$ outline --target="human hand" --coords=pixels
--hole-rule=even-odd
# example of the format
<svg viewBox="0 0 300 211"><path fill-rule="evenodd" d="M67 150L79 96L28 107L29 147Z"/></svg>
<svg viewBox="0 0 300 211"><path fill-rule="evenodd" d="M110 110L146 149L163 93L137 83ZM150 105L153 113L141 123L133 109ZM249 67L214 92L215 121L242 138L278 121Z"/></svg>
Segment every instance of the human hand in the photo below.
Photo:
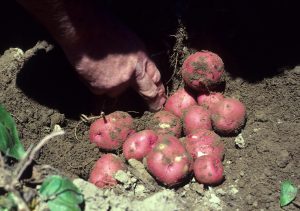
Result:
<svg viewBox="0 0 300 211"><path fill-rule="evenodd" d="M115 97L122 93L126 88L131 87L135 89L147 102L151 110L159 110L166 100L165 89L161 81L160 73L152 60L148 56L142 43L136 35L131 32L101 8L97 8L92 5L90 1L82 1L46 0L42 1L26 0L17 0L29 11L47 28L61 46L70 62L74 67L79 76L87 85L94 94L100 95L105 94Z"/></svg>
<svg viewBox="0 0 300 211"><path fill-rule="evenodd" d="M136 90L145 100L148 104L151 110L159 110L166 100L165 89L161 81L160 73L153 61L149 58L145 52L140 51L136 52L120 53L111 54L99 59L93 57L87 54L81 54L83 55L75 60L73 56L69 57L71 62L80 76L94 94L99 95L106 94L112 97L116 97L124 91L130 86ZM75 50L71 51L73 55ZM65 52L68 56L68 51Z"/></svg>
<svg viewBox="0 0 300 211"><path fill-rule="evenodd" d="M145 100L148 104L151 110L160 110L166 100L165 89L161 81L161 76L159 71L154 63L146 53L143 45L137 36L121 25L110 19L102 20L99 29L97 27L98 22L92 22L95 27L89 28L82 27L77 27L76 35L72 41L60 42L67 56L80 76L88 86L93 93L99 95L106 94L112 97L116 97L129 87L134 88Z"/></svg>

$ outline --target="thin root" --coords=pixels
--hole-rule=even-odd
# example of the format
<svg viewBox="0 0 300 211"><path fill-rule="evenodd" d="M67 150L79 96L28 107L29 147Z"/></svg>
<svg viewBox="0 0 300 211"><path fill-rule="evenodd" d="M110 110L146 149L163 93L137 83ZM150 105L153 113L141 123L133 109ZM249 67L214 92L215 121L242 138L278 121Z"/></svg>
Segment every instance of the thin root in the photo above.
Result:
<svg viewBox="0 0 300 211"><path fill-rule="evenodd" d="M80 120L76 125L74 129L74 133L75 139L78 141L82 141L78 138L77 133L77 129L81 123L90 123L92 120L101 118L105 118L105 113L102 111L101 111L99 116L91 116L89 117L84 114L81 114L80 116Z"/></svg>

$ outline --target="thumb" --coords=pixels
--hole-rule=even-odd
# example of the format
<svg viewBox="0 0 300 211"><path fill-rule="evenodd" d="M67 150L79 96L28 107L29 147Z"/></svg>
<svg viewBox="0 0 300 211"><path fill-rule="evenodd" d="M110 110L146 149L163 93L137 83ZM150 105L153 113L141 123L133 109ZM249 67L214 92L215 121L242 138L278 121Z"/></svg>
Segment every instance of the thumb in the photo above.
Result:
<svg viewBox="0 0 300 211"><path fill-rule="evenodd" d="M151 77L150 77L146 71L147 63L147 59L145 59L141 61L143 62L138 62L136 66L135 71L133 85L134 89L143 97L148 104L150 110L156 111L162 108L163 105L166 99L164 92L164 91L165 90L161 91L161 85L158 87Z"/></svg>

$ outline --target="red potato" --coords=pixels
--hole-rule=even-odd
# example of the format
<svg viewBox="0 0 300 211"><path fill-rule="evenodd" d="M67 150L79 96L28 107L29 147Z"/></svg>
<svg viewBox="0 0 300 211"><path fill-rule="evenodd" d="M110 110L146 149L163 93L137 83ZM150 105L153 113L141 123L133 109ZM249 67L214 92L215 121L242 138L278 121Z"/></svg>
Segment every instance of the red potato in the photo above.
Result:
<svg viewBox="0 0 300 211"><path fill-rule="evenodd" d="M197 97L197 101L199 105L203 106L209 109L213 109L214 106L224 99L224 96L220 93L212 93L208 94L201 94Z"/></svg>
<svg viewBox="0 0 300 211"><path fill-rule="evenodd" d="M206 155L210 155L218 157L221 161L223 158L225 149L224 144L219 136L214 132L209 130L203 129L199 129L186 136L184 140L183 141L187 151L189 152L193 159L197 159L199 157Z"/></svg>
<svg viewBox="0 0 300 211"><path fill-rule="evenodd" d="M116 111L104 117L97 120L91 124L89 132L89 138L91 142L96 144L99 148L107 150L115 150L120 148L125 140L126 140L128 136L135 132L134 129L133 119L128 113L120 111Z"/></svg>
<svg viewBox="0 0 300 211"><path fill-rule="evenodd" d="M198 104L194 98L190 93L190 92L185 89L186 88L181 88L171 95L167 100L165 104L165 110L171 112L176 115L176 116L181 118L183 113L183 110L190 106Z"/></svg>
<svg viewBox="0 0 300 211"><path fill-rule="evenodd" d="M153 150L152 149L145 159L145 164L149 172L159 181L168 186L172 186L181 182L190 172L192 163L192 159L184 147L179 140L175 137L171 135L166 135L160 137L158 141Z"/></svg>
<svg viewBox="0 0 300 211"><path fill-rule="evenodd" d="M115 174L120 170L126 170L126 166L125 165L120 158L113 154L106 154L102 156L101 156L95 164L90 174L89 178L89 182L90 182L96 185L97 187L102 188L111 187L116 185L117 181L114 177Z"/></svg>
<svg viewBox="0 0 300 211"><path fill-rule="evenodd" d="M180 137L182 130L182 124L180 118L176 116L170 112L166 111L159 111L153 115L151 122L150 120L149 128L154 131L159 135L163 135L168 134L173 135L177 137Z"/></svg>
<svg viewBox="0 0 300 211"><path fill-rule="evenodd" d="M189 56L184 62L181 70L183 79L188 86L193 89L198 91L205 90L209 87L211 87L219 83L224 72L224 64L221 58L216 54L212 52L206 51L200 51L202 52L197 52Z"/></svg>
<svg viewBox="0 0 300 211"><path fill-rule="evenodd" d="M202 106L201 106L196 105L188 107L184 112L183 117L183 127L185 135L187 135L194 131L194 130L201 129L205 129L210 130L212 129L211 116L211 112L206 108Z"/></svg>
<svg viewBox="0 0 300 211"><path fill-rule="evenodd" d="M209 185L216 185L220 184L223 180L224 179L223 172L224 171L223 166L221 160L214 156L209 155L205 155L200 157L196 159L193 165L193 169L195 177L198 182L202 184Z"/></svg>
<svg viewBox="0 0 300 211"><path fill-rule="evenodd" d="M237 133L241 129L245 122L246 118L246 109L243 103L236 99L230 98L225 98L225 99L219 102L212 110L212 123L214 130L222 134L227 135L225 134Z"/></svg>
<svg viewBox="0 0 300 211"><path fill-rule="evenodd" d="M136 159L141 161L154 147L158 139L158 137L154 131L150 130L145 130L138 132L128 137L125 141L123 145L123 153L126 159L128 160L132 158Z"/></svg>

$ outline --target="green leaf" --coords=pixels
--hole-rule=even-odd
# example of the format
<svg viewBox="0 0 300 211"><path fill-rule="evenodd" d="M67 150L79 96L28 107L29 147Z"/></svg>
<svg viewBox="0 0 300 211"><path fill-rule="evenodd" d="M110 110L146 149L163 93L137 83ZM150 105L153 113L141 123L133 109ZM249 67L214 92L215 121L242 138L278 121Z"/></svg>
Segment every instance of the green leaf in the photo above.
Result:
<svg viewBox="0 0 300 211"><path fill-rule="evenodd" d="M55 175L47 178L46 178L41 187L39 191L40 194L44 200L46 200L49 207L51 211L54 211L58 210L63 211L79 211L81 210L79 206L84 200L83 201L83 196L77 187L67 178L56 175Z"/></svg>
<svg viewBox="0 0 300 211"><path fill-rule="evenodd" d="M15 123L13 119L9 113L5 110L3 106L0 105L0 150L5 154L18 160L22 159L26 154L26 153L23 146L20 141L16 127Z"/></svg>
<svg viewBox="0 0 300 211"><path fill-rule="evenodd" d="M280 196L280 206L282 207L287 205L293 201L296 197L298 191L294 184L290 181L287 180L281 183Z"/></svg>

